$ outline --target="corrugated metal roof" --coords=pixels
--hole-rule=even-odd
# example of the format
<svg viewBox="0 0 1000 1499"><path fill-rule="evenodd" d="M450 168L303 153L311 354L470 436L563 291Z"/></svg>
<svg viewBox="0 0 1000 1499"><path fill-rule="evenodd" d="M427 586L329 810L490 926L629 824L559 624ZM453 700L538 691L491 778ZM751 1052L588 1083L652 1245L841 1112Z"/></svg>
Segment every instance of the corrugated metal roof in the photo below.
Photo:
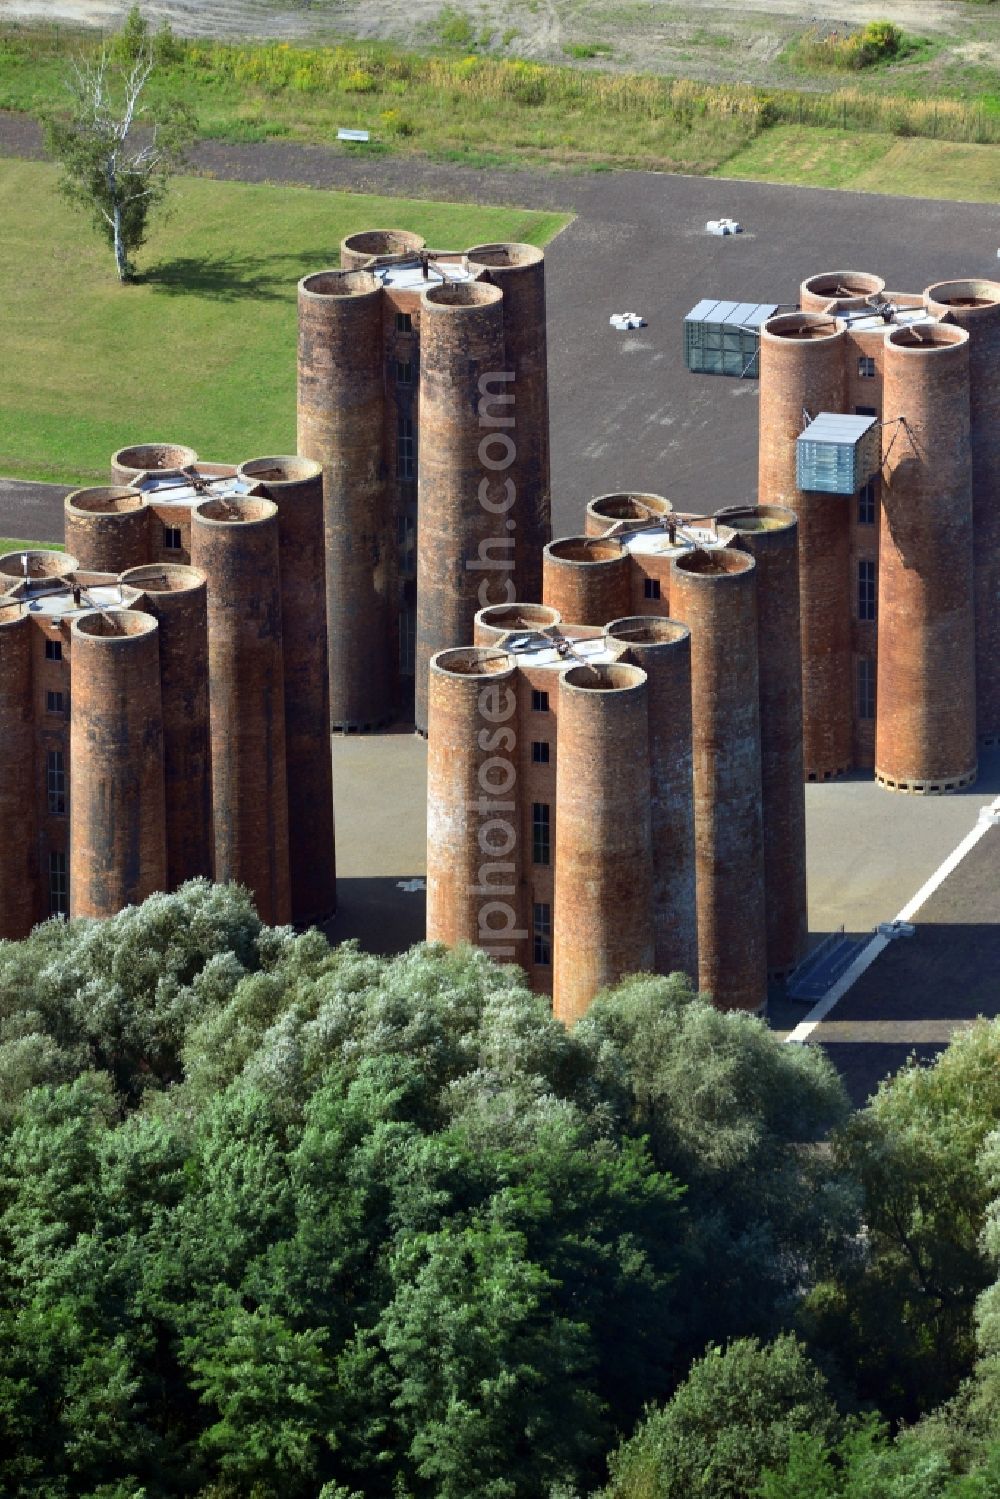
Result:
<svg viewBox="0 0 1000 1499"><path fill-rule="evenodd" d="M820 412L810 423L800 436L799 440L804 441L854 445L877 421L877 417L851 414Z"/></svg>
<svg viewBox="0 0 1000 1499"><path fill-rule="evenodd" d="M733 326L757 328L777 311L777 304L765 304L722 300L702 299L685 317L685 322L699 322L719 325L726 324Z"/></svg>

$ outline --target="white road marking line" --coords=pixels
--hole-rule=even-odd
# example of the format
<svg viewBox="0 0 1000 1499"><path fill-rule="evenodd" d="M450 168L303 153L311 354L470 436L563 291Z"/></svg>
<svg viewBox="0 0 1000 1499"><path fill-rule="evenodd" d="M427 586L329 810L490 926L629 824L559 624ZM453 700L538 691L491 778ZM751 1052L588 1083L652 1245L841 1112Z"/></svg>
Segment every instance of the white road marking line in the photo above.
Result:
<svg viewBox="0 0 1000 1499"><path fill-rule="evenodd" d="M867 943L844 974L785 1039L786 1043L804 1043L840 1000L880 955L891 939L876 933ZM894 921L908 922L942 884L971 850L996 823L994 819L1000 816L1000 796L991 803L980 807L976 824L898 914Z"/></svg>

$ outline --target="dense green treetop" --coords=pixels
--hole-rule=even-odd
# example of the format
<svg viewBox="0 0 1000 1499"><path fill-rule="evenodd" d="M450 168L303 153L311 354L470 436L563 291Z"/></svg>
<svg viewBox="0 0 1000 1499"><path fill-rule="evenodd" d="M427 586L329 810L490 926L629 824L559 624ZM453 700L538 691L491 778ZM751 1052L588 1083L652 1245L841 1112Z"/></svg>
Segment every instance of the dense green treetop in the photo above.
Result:
<svg viewBox="0 0 1000 1499"><path fill-rule="evenodd" d="M243 893L198 882L104 922L47 923L21 944L0 944L0 1485L7 1495L369 1495L504 1499L593 1488L607 1452L650 1402L667 1399L712 1328L769 1336L851 1215L853 1199L821 1138L846 1112L841 1086L821 1055L779 1045L759 1022L716 1014L679 979L639 980L600 1000L587 1021L568 1034L513 970L496 968L479 952L419 948L391 962L260 923Z"/></svg>

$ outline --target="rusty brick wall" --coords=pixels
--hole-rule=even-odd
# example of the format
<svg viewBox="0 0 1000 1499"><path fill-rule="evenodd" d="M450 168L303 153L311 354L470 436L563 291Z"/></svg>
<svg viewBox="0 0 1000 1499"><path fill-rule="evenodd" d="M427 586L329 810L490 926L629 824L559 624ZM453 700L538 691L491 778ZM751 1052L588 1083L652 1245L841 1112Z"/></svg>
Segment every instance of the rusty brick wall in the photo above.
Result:
<svg viewBox="0 0 1000 1499"><path fill-rule="evenodd" d="M876 778L893 789L935 793L969 784L976 772L974 607L969 374L969 334L953 325L939 324L895 329L887 335L885 355L885 410L906 417L906 429L883 428L883 510L880 545L878 708L876 732Z"/></svg>
<svg viewBox="0 0 1000 1499"><path fill-rule="evenodd" d="M417 600L415 663L415 724L420 733L427 730L429 661L438 651L460 646L471 638L478 608L515 597L512 533L498 507L504 503L504 475L487 466L502 461L500 454L480 449L490 434L481 424L481 380L504 369L503 293L497 288L475 282L432 286L422 297L419 405Z"/></svg>
<svg viewBox="0 0 1000 1499"><path fill-rule="evenodd" d="M294 457L254 459L240 466L239 474L258 483L278 508L285 713L285 725L292 916L297 925L316 923L332 915L336 908L334 818L327 634L322 469L316 462Z"/></svg>
<svg viewBox="0 0 1000 1499"><path fill-rule="evenodd" d="M149 563L153 555L151 531L153 520L140 493L125 486L82 488L67 495L64 504L65 547L80 559L81 566L89 570L117 573Z"/></svg>
<svg viewBox="0 0 1000 1499"><path fill-rule="evenodd" d="M970 392L970 442L971 446L977 689L977 724L979 741L988 745L1000 742L1000 282L977 280L937 283L925 292L928 309L969 332Z"/></svg>
<svg viewBox="0 0 1000 1499"><path fill-rule="evenodd" d="M361 271L324 271L299 282L298 385L298 451L323 466L331 722L337 729L374 729L392 717L395 685L389 639L393 607L394 550L383 438L384 375L381 330L383 292L375 276Z"/></svg>
<svg viewBox="0 0 1000 1499"><path fill-rule="evenodd" d="M788 974L805 956L808 939L805 802L802 737L802 684L799 618L798 527L794 513L774 507L758 507L744 517L729 515L726 522L738 533L731 544L754 558L756 574L758 661L761 748L762 814L768 973L774 975Z"/></svg>
<svg viewBox="0 0 1000 1499"><path fill-rule="evenodd" d="M196 451L184 445L172 443L143 443L124 447L116 451L111 458L111 484L117 486L128 486L143 473L156 470L182 468L197 463Z"/></svg>
<svg viewBox="0 0 1000 1499"><path fill-rule="evenodd" d="M413 232L395 229L373 229L356 233L343 238L340 245L340 263L342 270L362 270L372 257L396 256L407 253L414 253L424 248L426 243L423 237Z"/></svg>
<svg viewBox="0 0 1000 1499"><path fill-rule="evenodd" d="M0 742L4 748L0 764L0 817L6 832L4 856L0 863L0 939L15 940L28 936L34 923L42 916L38 872L38 831L35 790L35 736L32 668L34 623L18 603L0 603Z"/></svg>
<svg viewBox="0 0 1000 1499"><path fill-rule="evenodd" d="M184 565L151 564L124 572L121 582L141 592L137 607L157 620L163 729L163 756L166 805L167 889L175 890L187 880L201 876L212 878L214 861L214 831L212 802L207 603L206 581L202 572Z"/></svg>
<svg viewBox="0 0 1000 1499"><path fill-rule="evenodd" d="M755 568L752 557L726 549L711 552L693 551L675 559L671 588L672 616L689 627L691 634L692 707L699 971L699 985L720 1009L763 1010L767 995L766 937Z"/></svg>
<svg viewBox="0 0 1000 1499"><path fill-rule="evenodd" d="M108 615L93 611L77 615L71 624L72 644L70 759L70 916L107 917L167 886L163 737L157 621L136 609Z"/></svg>
<svg viewBox="0 0 1000 1499"><path fill-rule="evenodd" d="M516 524L514 584L517 598L537 599L541 597L541 553L551 538L551 504L545 267L543 250L518 242L475 245L467 252L471 270L481 267L484 279L502 289L505 369L514 373L513 381L496 383L493 388L498 396L513 396L513 404L494 403L492 410L496 418L514 416L510 431L516 445L516 459L506 473L516 488L516 501L509 514Z"/></svg>
<svg viewBox="0 0 1000 1499"><path fill-rule="evenodd" d="M853 734L852 623L854 594L851 570L851 500L845 496L799 491L796 485L796 440L804 425L803 410L813 417L822 411L845 411L845 338L829 317L814 313L781 315L769 320L762 329L760 357L760 402L759 503L789 508L798 515L803 699L804 768L808 779L823 780L842 773L851 767Z"/></svg>
<svg viewBox="0 0 1000 1499"><path fill-rule="evenodd" d="M559 749L556 773L556 820L553 928L553 1014L569 1026L584 1015L598 992L629 974L654 969L652 836L650 807L648 697L645 673L635 665L615 664L570 667L559 679Z"/></svg>
<svg viewBox="0 0 1000 1499"><path fill-rule="evenodd" d="M519 740L517 666L506 652L492 648L465 647L437 653L430 662L428 704L427 903L427 939L454 945L465 942L484 948L499 961L525 964L527 933L524 919L523 852L520 839L518 766Z"/></svg>
<svg viewBox="0 0 1000 1499"><path fill-rule="evenodd" d="M605 535L611 527L621 522L650 521L661 515L672 513L673 507L672 502L662 496L639 492L623 492L597 496L587 504L585 519L585 533L588 537Z"/></svg>
<svg viewBox="0 0 1000 1499"><path fill-rule="evenodd" d="M523 925L527 934L524 965L533 991L552 997L553 987L552 934L550 930L548 963L536 960L534 937L534 908L536 904L548 904L551 918L555 908L555 863L558 837L557 792L559 701L559 669L535 665L529 658L519 657L518 688L519 720L519 772L520 838L523 851L524 915ZM549 861L536 863L534 857L533 814L536 803L549 807ZM548 761L535 763L533 752L535 742L548 745ZM535 707L535 689L546 694L547 709Z"/></svg>
<svg viewBox="0 0 1000 1499"><path fill-rule="evenodd" d="M510 631L542 631L560 625L561 617L557 610L540 604L514 602L510 604L488 606L475 613L473 643L478 646L496 645Z"/></svg>
<svg viewBox="0 0 1000 1499"><path fill-rule="evenodd" d="M855 271L833 271L819 273L804 280L800 286L800 306L803 311L820 312L827 310L838 310L846 304L854 303L870 295L883 293L886 284L882 278L870 273Z"/></svg>
<svg viewBox="0 0 1000 1499"><path fill-rule="evenodd" d="M610 622L607 631L609 641L623 647L622 659L641 668L646 673L649 726L650 798L656 971L662 973L685 972L696 985L698 980L697 926L691 708L691 642L688 627L665 618L631 617Z"/></svg>
<svg viewBox="0 0 1000 1499"><path fill-rule="evenodd" d="M261 919L268 923L286 923L291 916L278 519L276 506L266 498L247 498L205 501L194 510L191 537L192 560L207 579L209 680L216 879L245 884L252 891Z"/></svg>
<svg viewBox="0 0 1000 1499"><path fill-rule="evenodd" d="M554 541L545 548L543 556L543 600L545 605L557 609L563 620L578 624L604 626L610 620L632 614L632 560L623 545L615 539L571 537Z"/></svg>

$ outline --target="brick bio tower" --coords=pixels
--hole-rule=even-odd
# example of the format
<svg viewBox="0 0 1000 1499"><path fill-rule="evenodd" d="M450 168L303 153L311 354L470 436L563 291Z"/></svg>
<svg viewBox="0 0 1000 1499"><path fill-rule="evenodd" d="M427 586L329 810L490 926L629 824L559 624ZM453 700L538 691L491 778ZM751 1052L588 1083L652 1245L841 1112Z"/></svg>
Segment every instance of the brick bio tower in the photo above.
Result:
<svg viewBox="0 0 1000 1499"><path fill-rule="evenodd" d="M748 509L703 520L674 515L663 496L602 495L587 508L589 536L562 538L544 550L542 605L515 603L479 611L473 646L437 653L431 666L428 780L428 938L447 942L468 941L524 967L535 990L552 995L554 1012L570 1023L580 1017L600 988L635 970L685 971L723 1007L758 1011L765 1006L768 975L787 972L803 957L806 937L805 841L795 515L778 508Z"/></svg>
<svg viewBox="0 0 1000 1499"><path fill-rule="evenodd" d="M21 936L51 912L108 915L133 900L200 875L247 884L264 921L310 923L333 914L335 894L321 471L317 463L296 457L256 458L241 467L199 463L192 451L172 444L144 444L115 454L112 475L125 483L73 492L66 500L66 540L76 553L14 553L0 559L0 727L17 750L0 771L0 805L11 815L22 806L38 835L27 841L29 870L7 865L11 890L0 889L0 936Z"/></svg>
<svg viewBox="0 0 1000 1499"><path fill-rule="evenodd" d="M540 593L540 553L550 534L550 504L544 274L543 252L520 244L479 245L464 253L428 251L419 237L402 231L373 230L344 239L340 268L306 276L299 284L298 449L324 469L331 717L337 729L366 731L384 725L415 698L417 728L426 731L426 673L431 653L471 638L475 611L485 603Z"/></svg>
<svg viewBox="0 0 1000 1499"><path fill-rule="evenodd" d="M1000 283L972 280L935 283L922 294L888 292L881 278L864 272L837 271L810 278L801 285L799 312L774 316L761 334L759 502L788 507L798 515L805 771L808 779L827 779L853 767L875 769L880 782L892 789L931 794L956 790L976 777L974 743L1000 739L1000 624L996 606L1000 577Z"/></svg>

